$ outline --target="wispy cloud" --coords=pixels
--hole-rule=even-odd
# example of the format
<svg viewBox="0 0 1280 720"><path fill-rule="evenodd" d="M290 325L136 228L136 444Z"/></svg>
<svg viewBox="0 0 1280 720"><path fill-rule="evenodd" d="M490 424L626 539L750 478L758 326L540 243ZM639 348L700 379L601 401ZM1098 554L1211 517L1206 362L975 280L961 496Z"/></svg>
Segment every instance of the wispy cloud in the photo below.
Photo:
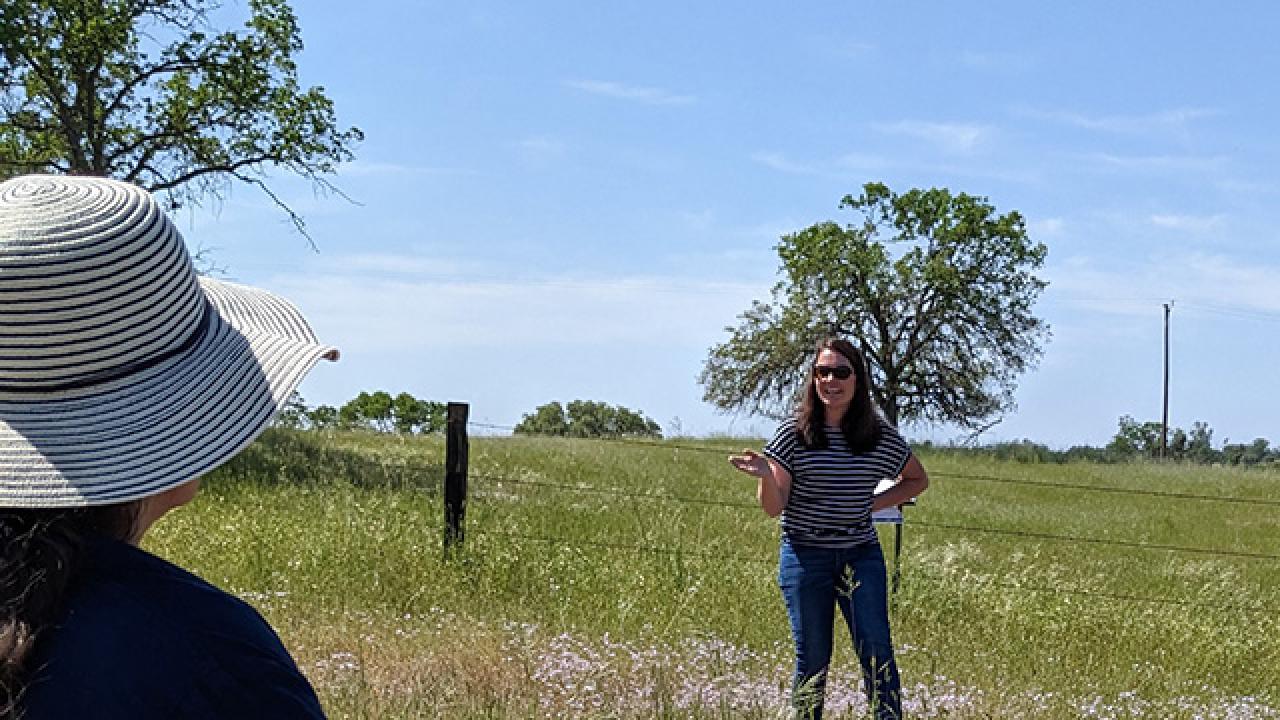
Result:
<svg viewBox="0 0 1280 720"><path fill-rule="evenodd" d="M1226 308L1241 313L1280 313L1280 289L1274 278L1280 275L1280 266L1245 261L1234 257L1204 253L1178 253L1140 264L1122 266L1080 257L1063 263L1047 274L1050 281L1049 293L1066 304L1108 314L1149 316L1164 302L1172 301L1205 307Z"/></svg>
<svg viewBox="0 0 1280 720"><path fill-rule="evenodd" d="M765 166L783 173L801 175L811 175L820 174L821 170L817 167L794 161L781 152L756 152L751 155L752 160Z"/></svg>
<svg viewBox="0 0 1280 720"><path fill-rule="evenodd" d="M891 165L890 161L882 156L856 152L844 154L837 158L836 164L841 167L856 170L881 170L885 169Z"/></svg>
<svg viewBox="0 0 1280 720"><path fill-rule="evenodd" d="M357 160L339 167L339 175L346 177L393 177L435 175L479 175L478 171L462 168L423 166L384 162L374 162Z"/></svg>
<svg viewBox="0 0 1280 720"><path fill-rule="evenodd" d="M814 36L805 43L805 47L816 53L826 57L845 59L859 59L875 53L879 48L875 43L851 39L840 36L828 35L826 36Z"/></svg>
<svg viewBox="0 0 1280 720"><path fill-rule="evenodd" d="M776 171L788 174L820 177L844 182L861 183L872 173L879 175L893 170L915 174L925 177L952 176L994 179L1006 182L1029 183L1039 182L1041 178L1037 170L1023 170L990 163L971 163L953 162L949 163L921 162L889 158L885 156L856 152L843 154L834 158L811 161L797 161L784 153L773 151L762 151L752 154L751 159L755 162Z"/></svg>
<svg viewBox="0 0 1280 720"><path fill-rule="evenodd" d="M1035 63L1030 56L1018 53L1002 51L980 51L968 50L960 54L960 61L962 65L978 70L1008 73L1021 73L1031 68Z"/></svg>
<svg viewBox="0 0 1280 720"><path fill-rule="evenodd" d="M552 165L562 159L568 153L568 145L562 140L552 137L539 135L527 137L515 142L513 146L520 157L526 162L536 167Z"/></svg>
<svg viewBox="0 0 1280 720"><path fill-rule="evenodd" d="M1088 130L1117 134L1135 135L1168 134L1186 135L1194 121L1219 115L1221 111L1210 108L1193 108L1172 109L1143 114L1119 115L1096 115L1064 110L1044 110L1029 108L1020 108L1015 111L1024 116L1072 126Z"/></svg>
<svg viewBox="0 0 1280 720"><path fill-rule="evenodd" d="M481 268L476 264L443 257L412 253L358 253L331 257L327 256L317 257L308 264L307 271L322 274L337 274L354 273L364 275L373 275L426 278L450 277L477 271Z"/></svg>
<svg viewBox="0 0 1280 720"><path fill-rule="evenodd" d="M1225 220L1225 215L1220 214L1210 215L1166 214L1152 214L1149 219L1151 224L1161 228L1196 233L1205 233L1220 230Z"/></svg>
<svg viewBox="0 0 1280 720"><path fill-rule="evenodd" d="M1083 156L1083 160L1104 168L1127 171L1150 172L1184 171L1201 172L1218 171L1226 165L1226 157L1219 156L1164 154L1158 155L1119 155L1108 153L1091 153Z"/></svg>
<svg viewBox="0 0 1280 720"><path fill-rule="evenodd" d="M1238 178L1225 178L1215 182L1215 186L1220 190L1227 193L1249 195L1261 195L1268 196L1280 193L1280 187L1270 182Z"/></svg>
<svg viewBox="0 0 1280 720"><path fill-rule="evenodd" d="M698 211L683 211L678 213L679 217L688 228L697 232L705 232L710 230L715 226L716 214L713 209L708 208Z"/></svg>
<svg viewBox="0 0 1280 720"><path fill-rule="evenodd" d="M304 274L282 274L272 278L269 286L298 302L336 344L362 348L361 352L408 352L429 346L437 353L449 348L511 347L513 343L543 346L566 345L624 346L634 343L704 343L755 299L767 296L768 283L686 279L650 276L508 278L499 268L463 274L446 273L431 260L411 255L356 255L333 260L343 270L315 268Z"/></svg>
<svg viewBox="0 0 1280 720"><path fill-rule="evenodd" d="M681 105L696 102L695 96L679 94L660 88L629 85L611 81L589 80L571 80L564 82L566 86L586 93L651 105Z"/></svg>
<svg viewBox="0 0 1280 720"><path fill-rule="evenodd" d="M1028 230L1033 237L1038 236L1047 236L1054 237L1062 235L1066 226L1065 221L1061 218L1053 217L1034 220L1028 222Z"/></svg>
<svg viewBox="0 0 1280 720"><path fill-rule="evenodd" d="M562 141L544 136L535 136L520 140L516 143L517 147L527 151L541 153L559 153L564 151L566 146Z"/></svg>
<svg viewBox="0 0 1280 720"><path fill-rule="evenodd" d="M992 131L990 127L974 124L919 121L901 121L894 123L873 125L873 129L886 134L907 136L929 142L945 152L962 154L971 152L989 137Z"/></svg>

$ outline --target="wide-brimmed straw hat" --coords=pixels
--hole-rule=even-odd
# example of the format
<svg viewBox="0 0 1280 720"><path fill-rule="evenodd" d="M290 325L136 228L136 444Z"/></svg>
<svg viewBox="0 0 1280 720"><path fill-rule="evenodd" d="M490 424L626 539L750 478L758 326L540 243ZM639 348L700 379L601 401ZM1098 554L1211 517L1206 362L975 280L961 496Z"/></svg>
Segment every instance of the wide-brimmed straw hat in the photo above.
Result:
<svg viewBox="0 0 1280 720"><path fill-rule="evenodd" d="M299 312L284 299L257 289L197 276L179 233L148 193L131 184L100 178L29 175L0 183L0 507L71 507L119 503L147 497L200 476L231 457L257 437L319 358L337 359L337 350L319 343Z"/></svg>

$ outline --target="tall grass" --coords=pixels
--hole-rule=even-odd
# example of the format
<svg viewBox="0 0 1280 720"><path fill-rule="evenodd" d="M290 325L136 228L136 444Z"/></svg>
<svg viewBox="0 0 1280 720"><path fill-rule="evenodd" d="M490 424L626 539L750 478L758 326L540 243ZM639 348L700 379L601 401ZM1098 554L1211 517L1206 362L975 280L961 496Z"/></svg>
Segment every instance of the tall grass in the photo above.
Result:
<svg viewBox="0 0 1280 720"><path fill-rule="evenodd" d="M724 462L741 440L699 441L723 449L708 453L682 443L632 444L539 438L472 438L466 543L448 558L441 549L443 441L273 431L209 479L195 504L166 518L146 541L150 549L249 599L279 628L335 717L637 717L774 718L785 703L791 663L788 625L775 584L778 526L753 507L754 483ZM909 513L902 551L902 585L891 604L909 708L926 717L1280 717L1280 560L1098 544L1088 539L1280 555L1279 507L1049 488L1053 482L1280 500L1280 472L1148 465L1032 465L925 454L933 486ZM836 716L859 717L856 666L847 642L838 642L829 693ZM976 478L985 475L1039 482L1046 486L1000 484ZM1079 538L1075 541L1034 537L1037 532Z"/></svg>

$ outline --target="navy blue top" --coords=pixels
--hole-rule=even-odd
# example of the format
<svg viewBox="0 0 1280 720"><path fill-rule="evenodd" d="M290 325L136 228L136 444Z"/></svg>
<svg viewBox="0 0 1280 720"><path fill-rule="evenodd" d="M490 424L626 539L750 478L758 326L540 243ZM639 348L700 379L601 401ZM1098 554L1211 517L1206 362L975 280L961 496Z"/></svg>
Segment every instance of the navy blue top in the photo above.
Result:
<svg viewBox="0 0 1280 720"><path fill-rule="evenodd" d="M72 591L63 621L40 637L30 682L22 703L25 720L43 720L91 718L98 720L157 720L246 718L301 719L325 718L316 694L269 625L252 607L177 566L128 544L102 538L91 544L82 575Z"/></svg>
<svg viewBox="0 0 1280 720"><path fill-rule="evenodd" d="M792 476L791 488L781 519L782 532L792 543L840 549L878 541L872 522L873 495L879 480L899 477L911 455L911 449L894 427L884 421L880 421L880 440L868 451L856 453L849 447L839 427L824 427L827 448L809 448L804 445L795 417L781 423L773 440L764 448L763 453L783 466Z"/></svg>

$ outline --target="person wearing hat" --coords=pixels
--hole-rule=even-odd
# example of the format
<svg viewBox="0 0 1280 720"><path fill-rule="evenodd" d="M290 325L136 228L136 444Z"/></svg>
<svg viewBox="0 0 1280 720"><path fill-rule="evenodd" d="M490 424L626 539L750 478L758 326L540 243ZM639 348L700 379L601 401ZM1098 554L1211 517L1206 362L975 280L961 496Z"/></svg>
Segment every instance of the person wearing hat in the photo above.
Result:
<svg viewBox="0 0 1280 720"><path fill-rule="evenodd" d="M256 438L318 359L337 360L337 350L319 343L295 307L268 292L197 276L179 233L148 193L128 183L91 177L25 176L0 183L0 718L55 719L324 718L315 692L266 621L251 606L137 546L144 533L161 515L193 499L201 476L229 459Z"/></svg>

